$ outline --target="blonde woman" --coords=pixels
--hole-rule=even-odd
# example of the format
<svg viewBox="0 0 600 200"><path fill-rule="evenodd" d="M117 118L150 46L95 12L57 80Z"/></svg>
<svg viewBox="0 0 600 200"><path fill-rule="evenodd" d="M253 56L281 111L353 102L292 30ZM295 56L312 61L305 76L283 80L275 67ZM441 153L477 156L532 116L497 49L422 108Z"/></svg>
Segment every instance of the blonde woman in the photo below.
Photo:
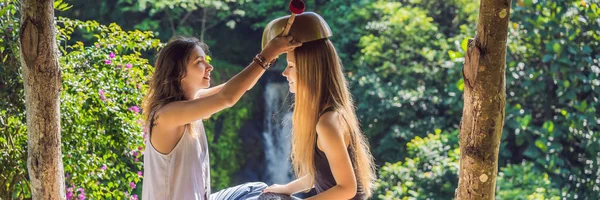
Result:
<svg viewBox="0 0 600 200"><path fill-rule="evenodd" d="M290 31L295 40L302 42L302 45L287 53L287 67L283 73L289 83L291 93L295 93L295 103L293 117L293 137L291 159L297 179L285 185L273 185L265 189L263 193L274 193L290 195L315 188L317 194L309 199L366 199L370 197L375 177L374 164L365 135L361 132L355 112L352 99L343 72L343 68L334 46L328 39L332 34L326 22L316 13L307 12L297 16ZM287 21L287 17L282 17L273 21L268 25L263 35L263 45L278 34Z"/></svg>

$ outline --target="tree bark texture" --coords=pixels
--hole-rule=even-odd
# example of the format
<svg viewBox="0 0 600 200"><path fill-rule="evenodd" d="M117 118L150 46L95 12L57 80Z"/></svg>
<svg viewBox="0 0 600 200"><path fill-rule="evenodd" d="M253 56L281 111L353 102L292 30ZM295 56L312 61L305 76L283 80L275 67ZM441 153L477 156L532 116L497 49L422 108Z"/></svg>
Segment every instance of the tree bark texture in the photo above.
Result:
<svg viewBox="0 0 600 200"><path fill-rule="evenodd" d="M465 84L464 91L464 105L460 128L460 160L459 183L455 195L456 199L495 199L496 176L498 172L498 155L504 122L505 113L506 91L505 75L508 28L511 0L481 0L476 37L470 40L463 69L463 76Z"/></svg>
<svg viewBox="0 0 600 200"><path fill-rule="evenodd" d="M28 156L27 163L29 176L31 183L32 199L65 199L64 170L62 161L61 146L60 108L61 74L58 59L58 51L55 26L53 0L21 0L21 7L20 44L23 82L25 95L28 138Z"/></svg>

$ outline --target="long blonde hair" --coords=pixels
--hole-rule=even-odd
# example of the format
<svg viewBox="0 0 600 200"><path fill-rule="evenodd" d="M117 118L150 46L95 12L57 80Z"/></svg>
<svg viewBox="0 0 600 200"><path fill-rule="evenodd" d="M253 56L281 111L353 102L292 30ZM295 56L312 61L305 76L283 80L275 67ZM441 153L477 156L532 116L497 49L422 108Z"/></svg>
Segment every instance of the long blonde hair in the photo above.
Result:
<svg viewBox="0 0 600 200"><path fill-rule="evenodd" d="M374 180L376 179L374 162L370 150L367 139L360 129L346 79L343 74L343 68L333 44L326 38L305 43L294 50L297 73L297 81L293 119L293 136L291 157L295 174L299 177L307 175L312 178L310 185L314 184L315 169L314 160L316 140L316 125L321 111L332 105L341 117L340 121L346 122L346 128L351 137L350 150L355 152L349 152L355 162L353 163L356 174L356 178L368 197L370 196Z"/></svg>

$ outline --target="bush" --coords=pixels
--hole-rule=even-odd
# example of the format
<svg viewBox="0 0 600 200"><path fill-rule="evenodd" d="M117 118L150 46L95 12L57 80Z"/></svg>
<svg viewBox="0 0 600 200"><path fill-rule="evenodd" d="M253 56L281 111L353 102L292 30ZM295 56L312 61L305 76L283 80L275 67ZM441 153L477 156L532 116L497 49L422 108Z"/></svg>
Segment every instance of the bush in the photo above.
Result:
<svg viewBox="0 0 600 200"><path fill-rule="evenodd" d="M147 50L155 50L162 45L159 40L153 38L152 32L124 31L116 24L105 26L93 21L84 22L65 18L59 18L61 53L61 67L63 74L63 91L61 97L61 114L63 149L63 157L67 188L67 198L82 195L92 198L125 198L139 194L141 190L138 186L141 181L143 169L142 157L145 146L143 140L146 132L142 130L143 124L140 106L147 89L147 82L153 69L148 60L141 57L141 52ZM87 45L82 42L68 44L71 34L77 29L85 29L84 34L93 35L97 42Z"/></svg>
<svg viewBox="0 0 600 200"><path fill-rule="evenodd" d="M560 189L556 188L556 184L552 184L548 174L540 171L535 168L533 163L529 162L525 162L518 165L511 164L506 167L502 168L497 178L497 182L496 199L513 199L517 200L534 199L543 199L560 200Z"/></svg>
<svg viewBox="0 0 600 200"><path fill-rule="evenodd" d="M406 147L408 152L407 158L403 161L395 163L388 163L379 170L379 178L377 181L374 194L374 199L447 199L453 196L458 182L458 178L457 174L459 167L458 130L451 132L443 132L439 129L433 134L429 134L426 138L416 137L409 142Z"/></svg>

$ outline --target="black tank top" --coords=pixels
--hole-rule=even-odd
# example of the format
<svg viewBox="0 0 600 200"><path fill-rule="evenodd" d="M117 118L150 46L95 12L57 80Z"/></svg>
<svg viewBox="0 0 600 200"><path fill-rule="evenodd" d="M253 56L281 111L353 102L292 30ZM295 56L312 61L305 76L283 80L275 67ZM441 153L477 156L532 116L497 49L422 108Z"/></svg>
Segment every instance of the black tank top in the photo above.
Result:
<svg viewBox="0 0 600 200"><path fill-rule="evenodd" d="M326 156L324 152L319 149L316 140L315 142L315 153L314 157L315 173L315 189L318 194L323 192L337 185ZM357 177L357 192L355 196L350 200L360 200L367 199L364 190ZM354 156L355 152L353 142L347 148L354 171L355 174L357 174L356 163ZM334 111L334 107L330 107L321 112L319 117L325 113L330 111ZM317 136L318 139L318 133Z"/></svg>

